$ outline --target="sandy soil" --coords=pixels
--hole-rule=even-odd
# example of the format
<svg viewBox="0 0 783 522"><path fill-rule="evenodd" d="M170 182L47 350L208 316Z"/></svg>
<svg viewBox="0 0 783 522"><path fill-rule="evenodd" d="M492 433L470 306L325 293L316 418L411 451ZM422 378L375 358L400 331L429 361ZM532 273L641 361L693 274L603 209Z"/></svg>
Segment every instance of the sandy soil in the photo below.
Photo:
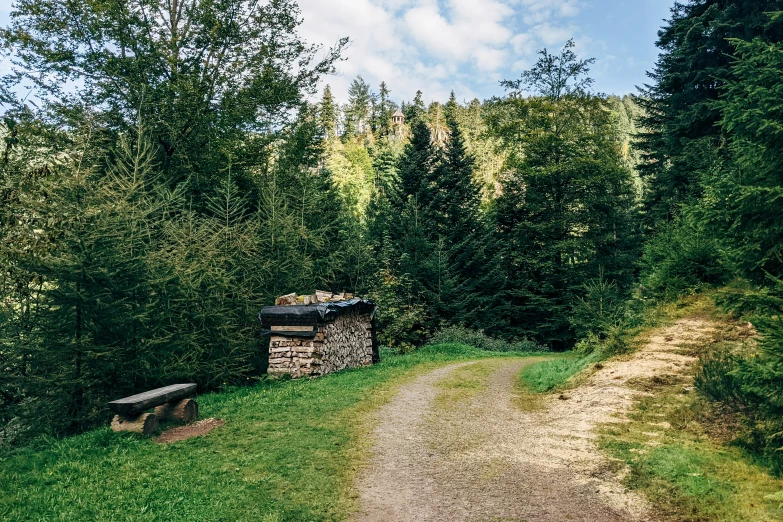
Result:
<svg viewBox="0 0 783 522"><path fill-rule="evenodd" d="M393 401L379 411L374 459L357 484L361 508L354 519L365 522L458 521L647 521L656 519L643 499L622 487L622 466L608 462L596 445L596 427L604 423L621 422L640 392L632 386L640 380L683 373L696 359L682 354L687 344L700 342L712 333L714 325L702 320L686 319L656 333L645 347L628 359L609 362L565 396L549 396L543 407L526 413L515 404L514 378L529 360L510 360L491 374L486 391L456 407L436 407L434 400L438 392L437 383L460 365L443 368L421 377L404 387Z"/></svg>

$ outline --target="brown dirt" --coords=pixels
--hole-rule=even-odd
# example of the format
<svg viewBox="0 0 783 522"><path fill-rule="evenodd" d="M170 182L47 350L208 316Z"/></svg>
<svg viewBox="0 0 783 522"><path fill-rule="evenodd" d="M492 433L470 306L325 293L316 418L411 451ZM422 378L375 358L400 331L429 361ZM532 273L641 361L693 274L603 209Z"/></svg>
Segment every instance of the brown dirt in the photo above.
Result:
<svg viewBox="0 0 783 522"><path fill-rule="evenodd" d="M157 443L163 444L176 442L205 435L214 429L223 426L225 421L221 419L208 418L188 425L172 428L165 431L158 437L153 440Z"/></svg>
<svg viewBox="0 0 783 522"><path fill-rule="evenodd" d="M362 522L425 521L571 521L610 522L655 520L649 505L642 498L626 490L621 483L625 469L621 462L608 460L596 446L596 428L606 423L621 422L639 394L654 393L638 386L639 381L653 382L656 377L679 375L682 379L695 358L677 353L678 349L703 341L715 326L701 319L685 319L651 337L646 347L627 359L605 362L578 387L565 394L549 395L540 407L528 412L519 407L514 382L521 368L534 360L509 360L496 368L483 392L457 405L439 407L434 400L438 392L437 383L462 364L443 368L424 376L405 386L394 400L379 411L374 460L358 481L360 510L355 519Z"/></svg>

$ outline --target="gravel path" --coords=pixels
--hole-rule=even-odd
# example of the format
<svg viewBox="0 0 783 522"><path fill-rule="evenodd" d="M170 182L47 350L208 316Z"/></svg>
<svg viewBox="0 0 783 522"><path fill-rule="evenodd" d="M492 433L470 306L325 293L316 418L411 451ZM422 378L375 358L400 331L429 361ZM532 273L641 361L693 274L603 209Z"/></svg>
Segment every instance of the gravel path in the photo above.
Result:
<svg viewBox="0 0 783 522"><path fill-rule="evenodd" d="M695 359L678 354L678 345L697 342L710 333L712 325L698 320L683 320L653 336L649 344L628 360L610 362L562 399L553 396L546 400L543 408L524 413L515 403L514 380L523 366L537 362L532 359L512 359L499 363L481 393L459 404L443 406L433 402L438 393L437 383L463 364L441 368L406 385L392 401L379 411L374 459L357 484L361 508L354 519L361 522L554 521L616 522L654 520L645 501L622 487L617 465L611 466L595 445L595 427L606 422L622 422L622 414L632 406L636 392L627 381L684 371Z"/></svg>

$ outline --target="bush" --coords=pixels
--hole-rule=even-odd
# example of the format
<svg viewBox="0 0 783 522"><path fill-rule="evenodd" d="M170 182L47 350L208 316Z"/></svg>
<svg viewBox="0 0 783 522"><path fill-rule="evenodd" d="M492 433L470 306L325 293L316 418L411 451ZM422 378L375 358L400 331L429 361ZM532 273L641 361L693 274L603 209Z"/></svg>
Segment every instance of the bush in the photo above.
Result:
<svg viewBox="0 0 783 522"><path fill-rule="evenodd" d="M598 278L591 279L582 285L583 295L576 300L572 308L571 316L569 320L576 334L580 338L593 334L605 339L611 329L622 323L626 313L625 299L616 281L605 278L602 270Z"/></svg>
<svg viewBox="0 0 783 522"><path fill-rule="evenodd" d="M455 343L468 345L485 351L506 352L547 352L551 349L530 340L526 339L518 341L507 341L490 337L486 335L481 331L472 330L459 326L450 326L438 330L432 337L427 344L432 345Z"/></svg>
<svg viewBox="0 0 783 522"><path fill-rule="evenodd" d="M694 381L695 388L704 395L713 400L736 405L739 401L742 393L740 384L737 378L736 373L740 366L739 358L727 351L722 350L703 357Z"/></svg>
<svg viewBox="0 0 783 522"><path fill-rule="evenodd" d="M726 257L718 239L702 224L686 215L680 218L673 224L666 227L646 244L643 255L641 280L644 287L654 295L667 299L674 299L693 292L706 285L723 283L726 275L731 272L727 266Z"/></svg>

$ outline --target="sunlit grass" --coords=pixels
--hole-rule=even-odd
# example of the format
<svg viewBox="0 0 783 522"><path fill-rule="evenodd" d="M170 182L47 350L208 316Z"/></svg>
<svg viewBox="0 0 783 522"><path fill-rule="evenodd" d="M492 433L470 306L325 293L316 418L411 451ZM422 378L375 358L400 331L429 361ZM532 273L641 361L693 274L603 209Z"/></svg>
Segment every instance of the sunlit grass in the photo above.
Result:
<svg viewBox="0 0 783 522"><path fill-rule="evenodd" d="M626 479L626 485L645 494L666 515L676 520L738 522L767 522L783 518L780 502L770 496L783 490L783 482L772 476L742 451L710 436L711 431L719 431L720 427L707 424L723 422L721 418L704 414L708 404L691 393L685 393L681 382L668 385L658 385L654 395L642 398L630 415L630 422L612 425L604 429L600 443L607 453L627 465L630 471Z"/></svg>
<svg viewBox="0 0 783 522"><path fill-rule="evenodd" d="M227 424L204 437L162 446L131 434L114 434L108 427L62 440L45 440L0 459L0 520L90 521L95 520L228 521L261 520L265 522L345 519L356 507L351 484L369 454L376 412L405 380L449 362L512 356L495 354L461 345L431 346L409 355L388 357L373 367L342 372L314 380L264 381L257 385L198 397L201 417L223 418Z"/></svg>

